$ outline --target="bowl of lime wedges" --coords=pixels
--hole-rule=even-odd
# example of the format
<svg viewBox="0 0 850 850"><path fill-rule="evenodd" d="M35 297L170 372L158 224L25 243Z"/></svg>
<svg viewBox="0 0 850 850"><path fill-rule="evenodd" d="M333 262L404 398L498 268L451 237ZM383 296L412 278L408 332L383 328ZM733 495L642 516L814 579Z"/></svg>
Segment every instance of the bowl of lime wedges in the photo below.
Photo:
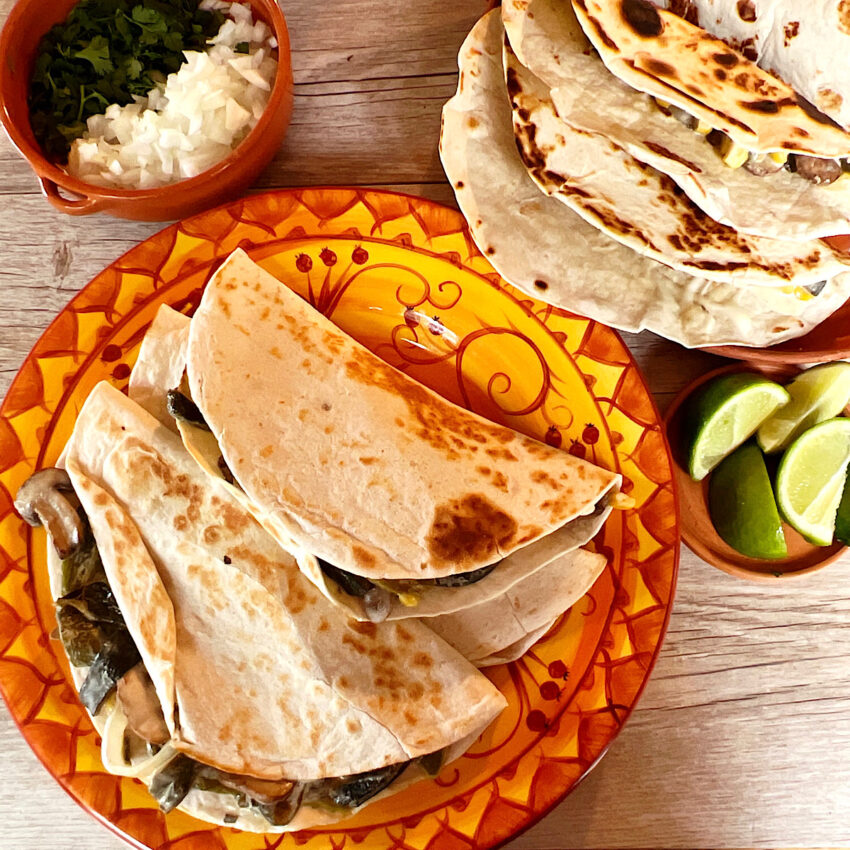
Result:
<svg viewBox="0 0 850 850"><path fill-rule="evenodd" d="M705 374L683 389L665 414L665 425L676 463L675 470L681 505L683 541L702 559L727 573L752 580L765 581L803 577L837 560L850 542L850 362L839 361L803 370L793 366L737 364Z"/></svg>

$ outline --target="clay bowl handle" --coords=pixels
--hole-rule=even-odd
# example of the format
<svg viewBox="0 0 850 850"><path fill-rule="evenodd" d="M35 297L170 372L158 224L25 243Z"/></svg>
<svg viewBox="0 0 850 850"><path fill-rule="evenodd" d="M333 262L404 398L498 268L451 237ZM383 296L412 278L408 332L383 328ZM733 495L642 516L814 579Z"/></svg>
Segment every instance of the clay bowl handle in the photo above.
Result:
<svg viewBox="0 0 850 850"><path fill-rule="evenodd" d="M101 199L93 198L84 196L77 200L68 200L60 194L56 183L44 177L38 177L42 192L47 199L54 207L67 214L74 215L87 215L98 211L104 207Z"/></svg>

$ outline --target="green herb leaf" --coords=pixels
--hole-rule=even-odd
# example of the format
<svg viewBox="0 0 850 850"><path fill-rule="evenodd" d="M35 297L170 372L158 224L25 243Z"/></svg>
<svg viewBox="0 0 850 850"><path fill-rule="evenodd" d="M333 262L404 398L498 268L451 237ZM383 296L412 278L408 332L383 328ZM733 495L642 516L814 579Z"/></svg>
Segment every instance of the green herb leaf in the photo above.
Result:
<svg viewBox="0 0 850 850"><path fill-rule="evenodd" d="M109 44L106 38L102 36L95 36L84 49L76 51L72 54L73 58L88 60L93 66L97 74L102 75L106 74L115 69L110 57L110 53Z"/></svg>

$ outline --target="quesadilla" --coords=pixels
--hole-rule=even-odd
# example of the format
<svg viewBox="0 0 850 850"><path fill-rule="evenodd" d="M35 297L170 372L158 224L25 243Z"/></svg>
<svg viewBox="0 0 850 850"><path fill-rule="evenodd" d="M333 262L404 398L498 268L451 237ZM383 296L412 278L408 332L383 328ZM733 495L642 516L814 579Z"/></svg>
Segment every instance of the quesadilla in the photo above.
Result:
<svg viewBox="0 0 850 850"><path fill-rule="evenodd" d="M199 817L253 831L288 831L341 820L381 793L389 793L438 770L440 765L462 754L506 704L501 694L452 648L418 622L375 624L354 622L316 590L288 555L224 489L211 483L185 451L177 435L115 389L102 382L88 397L64 454L68 480L61 470L42 470L19 493L20 510L32 508L51 525L54 542L65 538L56 511L76 516L83 528L63 560L51 560L51 586L56 592L60 633L79 683L80 697L102 732L106 768L143 779L166 812L178 805Z"/></svg>
<svg viewBox="0 0 850 850"><path fill-rule="evenodd" d="M792 152L819 158L843 157L850 151L850 136L847 131L781 80L700 27L649 0L571 0L581 26L608 69L627 84L674 105L729 137L733 143L753 153Z"/></svg>
<svg viewBox="0 0 850 850"><path fill-rule="evenodd" d="M712 280L772 285L793 283L803 285L815 283L847 270L849 261L819 241L793 242L743 234L717 222L695 205L669 176L644 163L600 133L578 130L560 119L547 86L518 61L509 44L505 44L504 63L518 149L532 177L545 193L559 199L590 223L631 248L673 268Z"/></svg>
<svg viewBox="0 0 850 850"><path fill-rule="evenodd" d="M334 599L346 598L354 615L375 620L435 615L501 594L519 579L589 540L602 525L620 480L618 475L461 409L382 361L344 333L283 284L251 262L243 252L235 252L211 279L189 328L186 392L172 401L187 448L211 475L230 478L234 489L271 534L289 551L306 553L305 571ZM262 405L244 404L245 397L263 399Z"/></svg>
<svg viewBox="0 0 850 850"><path fill-rule="evenodd" d="M561 118L576 128L599 131L637 158L669 175L703 211L717 220L746 233L795 240L844 234L850 226L850 133L758 63L762 60L734 36L721 41L688 20L644 0L625 2L622 9L645 20L646 36L638 36L616 2L590 0L573 4L586 33L595 48L590 60L600 57L614 76L593 76L594 93L599 85L603 98L588 105L583 81L570 75L568 66L587 63L575 62L579 46L572 36L554 46L555 63L545 61L537 51L523 51L536 64L560 65L566 80L552 83L558 90L552 94ZM571 14L568 5L535 0L536 12L512 1L510 17L522 16L529 29L541 32L540 10L551 21ZM727 14L719 25L722 8L702 15L709 29L738 32L739 13ZM771 15L762 15L760 27L765 34L780 23ZM815 19L818 13L807 9L805 17ZM713 107L709 112L700 111L707 103ZM798 67L793 79L802 80Z"/></svg>
<svg viewBox="0 0 850 850"><path fill-rule="evenodd" d="M802 335L839 308L850 295L850 276L845 272L817 287L771 287L713 282L669 269L615 242L558 201L543 194L534 183L517 153L502 62L504 32L497 9L484 16L471 31L459 53L460 76L457 94L444 107L440 151L443 164L476 243L496 269L513 285L581 314L628 331L652 330L689 347L725 344L770 345Z"/></svg>
<svg viewBox="0 0 850 850"><path fill-rule="evenodd" d="M799 241L846 233L850 227L850 177L825 184L803 179L803 174L789 170L787 153L765 154L739 165L715 146L706 143L705 134L694 130L691 119L677 108L659 102L629 86L603 70L603 64L581 29L570 5L552 0L506 0L501 9L510 44L520 63L545 84L559 118L569 127L605 137L636 159L669 176L700 209L717 221L742 233Z"/></svg>
<svg viewBox="0 0 850 850"><path fill-rule="evenodd" d="M430 587L422 591L416 610L418 617L464 656L480 667L509 662L521 656L552 624L556 619L592 586L606 565L606 557L578 547L596 534L607 516L607 511L595 517L576 521L569 526L574 530L584 529L568 543L562 530L546 539L545 558L540 544L521 549L509 557L490 581L452 588ZM183 374L189 319L163 305L146 334L130 379L129 397L144 407L168 427L176 430L175 420L167 413L165 401L168 389L178 384ZM305 574L331 599L355 616L362 611L358 599L347 594L323 573L316 558L301 551L299 561ZM536 549L540 551L537 562L549 562L538 570L530 557Z"/></svg>
<svg viewBox="0 0 850 850"><path fill-rule="evenodd" d="M850 89L844 60L850 51L850 8L844 0L719 0L659 0L658 4L721 39L761 67L782 79L822 112L844 127L850 127Z"/></svg>

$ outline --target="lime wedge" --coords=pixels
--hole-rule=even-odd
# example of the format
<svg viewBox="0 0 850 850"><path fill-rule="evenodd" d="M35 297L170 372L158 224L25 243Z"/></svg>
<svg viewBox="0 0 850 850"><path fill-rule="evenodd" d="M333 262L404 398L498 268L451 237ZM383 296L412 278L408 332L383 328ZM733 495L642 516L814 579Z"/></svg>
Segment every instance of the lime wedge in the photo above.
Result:
<svg viewBox="0 0 850 850"><path fill-rule="evenodd" d="M758 428L757 440L762 450L769 453L784 450L797 437L810 427L839 415L850 401L850 362L837 362L816 367L802 373L785 387L791 395L790 403L778 411Z"/></svg>
<svg viewBox="0 0 850 850"><path fill-rule="evenodd" d="M778 384L759 375L751 373L734 373L712 380L689 398L683 411L682 430L689 474L695 480L700 481L723 459L754 434L760 425L790 399L788 392Z"/></svg>
<svg viewBox="0 0 850 850"><path fill-rule="evenodd" d="M850 460L850 418L836 418L819 424L805 432L792 443L781 460L776 478L776 494L779 507L786 521L812 543L824 546L832 544L838 507L844 490L848 464Z"/></svg>
<svg viewBox="0 0 850 850"><path fill-rule="evenodd" d="M850 545L850 475L848 475L841 500L837 512L835 530L835 539L846 545Z"/></svg>
<svg viewBox="0 0 850 850"><path fill-rule="evenodd" d="M709 483L709 512L715 528L724 541L742 554L757 559L779 559L787 556L787 548L780 518L763 455L754 442L750 441L741 446L718 465Z"/></svg>

